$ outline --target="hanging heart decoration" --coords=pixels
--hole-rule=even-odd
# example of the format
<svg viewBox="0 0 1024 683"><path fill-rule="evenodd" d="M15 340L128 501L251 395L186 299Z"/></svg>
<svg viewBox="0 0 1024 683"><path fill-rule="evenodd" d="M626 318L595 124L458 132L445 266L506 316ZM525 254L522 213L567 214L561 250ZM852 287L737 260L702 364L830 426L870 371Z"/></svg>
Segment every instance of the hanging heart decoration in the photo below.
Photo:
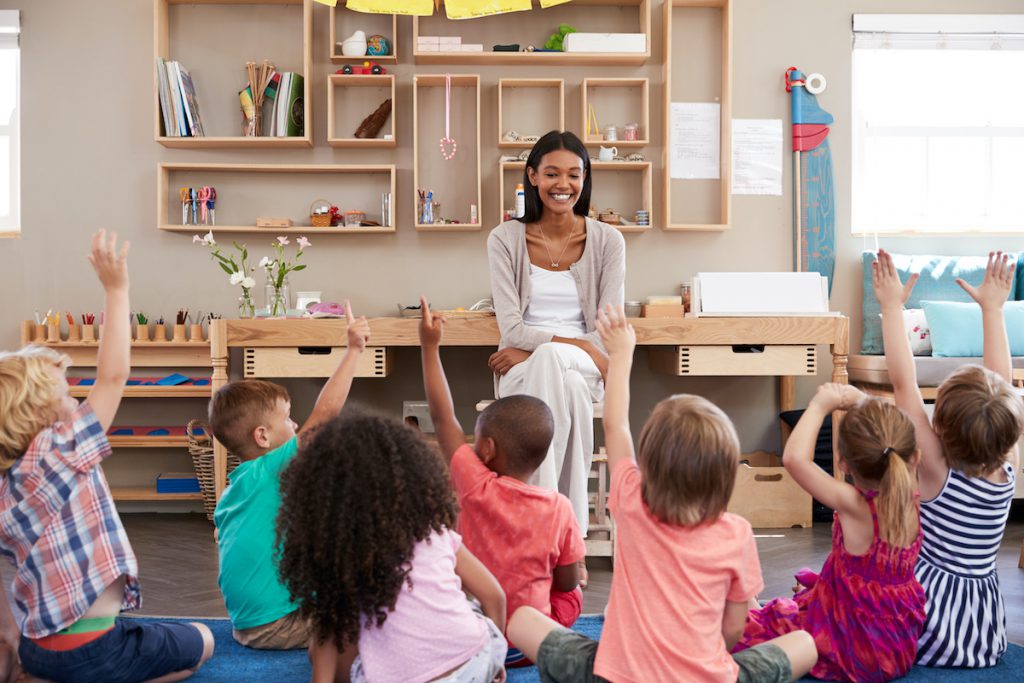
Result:
<svg viewBox="0 0 1024 683"><path fill-rule="evenodd" d="M441 155L446 161L450 161L455 157L457 150L457 142L451 137L450 130L451 92L451 74L445 74L445 136L440 139L439 143Z"/></svg>

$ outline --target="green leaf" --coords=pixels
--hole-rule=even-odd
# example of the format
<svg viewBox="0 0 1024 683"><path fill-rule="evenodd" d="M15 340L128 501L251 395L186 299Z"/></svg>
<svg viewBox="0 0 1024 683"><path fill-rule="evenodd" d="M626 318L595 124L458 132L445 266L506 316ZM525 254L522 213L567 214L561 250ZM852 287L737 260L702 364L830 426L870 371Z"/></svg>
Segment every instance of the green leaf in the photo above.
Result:
<svg viewBox="0 0 1024 683"><path fill-rule="evenodd" d="M295 266L290 270L295 271L299 271L304 270L307 266L303 264L304 265L297 265Z"/></svg>
<svg viewBox="0 0 1024 683"><path fill-rule="evenodd" d="M230 268L229 266L224 263L220 263L219 265L224 272L230 275L232 275L235 271Z"/></svg>

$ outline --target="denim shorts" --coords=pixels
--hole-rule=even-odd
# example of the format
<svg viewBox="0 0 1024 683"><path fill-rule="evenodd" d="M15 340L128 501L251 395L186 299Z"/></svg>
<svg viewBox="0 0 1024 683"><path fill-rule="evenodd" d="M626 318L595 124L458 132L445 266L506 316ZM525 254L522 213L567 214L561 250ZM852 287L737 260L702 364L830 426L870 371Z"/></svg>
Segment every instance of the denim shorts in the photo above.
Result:
<svg viewBox="0 0 1024 683"><path fill-rule="evenodd" d="M204 650L203 638L198 629L187 623L170 622L156 623L119 618L112 629L95 640L69 651L53 651L36 645L32 640L22 636L19 645L19 654L23 670L37 677L61 683L138 683L170 673L195 668Z"/></svg>

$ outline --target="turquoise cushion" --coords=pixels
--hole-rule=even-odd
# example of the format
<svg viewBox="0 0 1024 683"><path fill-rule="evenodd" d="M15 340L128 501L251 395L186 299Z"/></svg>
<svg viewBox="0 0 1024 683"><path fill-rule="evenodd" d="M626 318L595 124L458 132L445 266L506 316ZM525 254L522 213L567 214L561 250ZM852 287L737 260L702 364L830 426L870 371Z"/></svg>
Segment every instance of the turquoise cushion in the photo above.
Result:
<svg viewBox="0 0 1024 683"><path fill-rule="evenodd" d="M941 301L923 301L922 306L931 333L933 356L940 357L981 357L983 353L983 337L981 308L975 303L968 303ZM1004 314L1011 355L1016 356L1024 356L1024 301L1010 301L1004 305Z"/></svg>
<svg viewBox="0 0 1024 683"><path fill-rule="evenodd" d="M987 256L949 256L921 255L917 256L892 254L893 260L902 281L906 281L911 274L919 273L920 277L905 307L909 308L920 308L923 300L938 301L973 302L954 280L961 278L970 284L977 285L982 282L987 262ZM874 251L865 251L862 256L863 270L862 322L863 326L861 354L884 354L882 338L879 304L873 290L871 266L876 257ZM1015 287L1010 291L1018 293L1016 298L1024 299L1024 289L1017 268Z"/></svg>

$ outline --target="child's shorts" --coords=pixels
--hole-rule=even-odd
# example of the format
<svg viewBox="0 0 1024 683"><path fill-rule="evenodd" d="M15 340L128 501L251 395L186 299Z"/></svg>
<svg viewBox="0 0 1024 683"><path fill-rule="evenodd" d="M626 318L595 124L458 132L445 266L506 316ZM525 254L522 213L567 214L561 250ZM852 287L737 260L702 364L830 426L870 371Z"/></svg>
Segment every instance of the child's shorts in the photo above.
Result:
<svg viewBox="0 0 1024 683"><path fill-rule="evenodd" d="M19 653L22 666L25 671L37 677L60 683L79 683L85 681L102 681L106 683L138 683L173 672L192 669L199 663L204 647L203 639L198 629L187 623L156 623L142 622L132 619L117 619L113 628L102 636L75 649L64 651L56 651L43 648L24 636L20 638Z"/></svg>
<svg viewBox="0 0 1024 683"><path fill-rule="evenodd" d="M539 647L537 667L541 680L545 683L608 683L605 679L594 674L594 667L598 646L598 642L576 632L563 628L557 628L550 632ZM762 644L732 655L739 668L737 683L787 683L791 678L792 672L789 660L782 648L769 644Z"/></svg>

